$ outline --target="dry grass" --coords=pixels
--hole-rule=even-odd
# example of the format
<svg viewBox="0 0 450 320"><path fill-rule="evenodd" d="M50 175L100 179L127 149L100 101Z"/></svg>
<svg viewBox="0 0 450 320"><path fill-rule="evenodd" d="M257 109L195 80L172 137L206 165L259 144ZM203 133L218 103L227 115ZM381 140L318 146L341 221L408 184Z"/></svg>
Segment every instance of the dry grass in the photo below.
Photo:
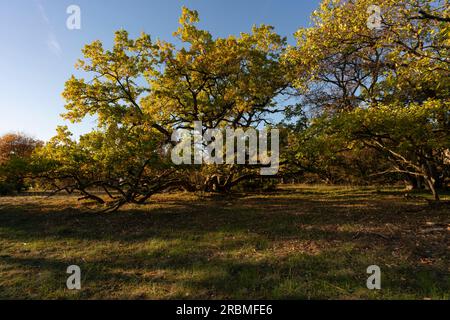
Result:
<svg viewBox="0 0 450 320"><path fill-rule="evenodd" d="M98 215L72 197L30 197L0 198L0 298L59 299L307 299L450 299L449 208L429 209L422 202L406 201L397 189L291 186L269 195L250 194L230 197L216 197L187 194L164 195L156 197L145 207L127 207L114 214ZM74 263L82 268L82 291L66 290L66 268ZM366 288L367 266L376 264L382 268L382 291L370 291Z"/></svg>

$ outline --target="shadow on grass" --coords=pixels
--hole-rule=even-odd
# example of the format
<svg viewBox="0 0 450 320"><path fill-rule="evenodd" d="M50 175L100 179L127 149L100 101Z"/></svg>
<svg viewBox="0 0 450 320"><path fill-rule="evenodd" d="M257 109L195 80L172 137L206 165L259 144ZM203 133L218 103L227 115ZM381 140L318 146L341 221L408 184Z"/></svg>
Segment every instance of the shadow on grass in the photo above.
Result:
<svg viewBox="0 0 450 320"><path fill-rule="evenodd" d="M207 199L195 202L181 198L167 199L162 206L156 201L143 208L128 208L116 213L105 215L91 214L81 208L75 209L56 203L41 206L27 203L0 208L0 245L5 246L0 257L0 273L11 274L11 279L0 280L0 296L7 298L27 297L28 292L32 298L199 298L269 299L274 298L317 299L340 298L413 298L430 296L442 299L448 297L450 290L446 244L438 238L435 245L429 247L429 238L420 239L411 230L417 230L416 225L432 217L437 222L449 216L446 212L411 211L417 208L417 204L355 195L345 198L345 192L324 196L287 191L274 194ZM66 269L69 264L77 264L82 268L85 287L80 293L69 294L65 288ZM365 288L366 268L374 263L380 265L384 273L383 293L370 292ZM432 264L420 264L421 253L419 241L425 250L433 250L439 261ZM392 224L409 232L384 233L386 224ZM38 248L23 249L22 243L35 244Z"/></svg>
<svg viewBox="0 0 450 320"><path fill-rule="evenodd" d="M42 258L26 258L4 257L2 261L10 266L27 270L29 274L22 284L24 291L35 292L36 297L40 298L47 292L53 292L55 298L71 298L84 299L95 298L156 299L160 298L181 299L308 299L361 298L370 299L403 297L412 298L419 296L444 299L450 288L448 274L445 270L434 267L401 266L389 267L382 265L383 275L383 294L365 289L367 261L365 257L352 257L352 252L342 253L330 252L313 256L300 254L282 259L268 259L257 261L217 258L193 257L180 248L180 252L165 258L150 255L145 258L131 253L127 256L118 257L112 261L100 259L83 262ZM65 287L66 277L65 270L70 263L81 266L83 290L70 294ZM4 298L18 298L6 289L0 296ZM41 274L47 275L41 278Z"/></svg>

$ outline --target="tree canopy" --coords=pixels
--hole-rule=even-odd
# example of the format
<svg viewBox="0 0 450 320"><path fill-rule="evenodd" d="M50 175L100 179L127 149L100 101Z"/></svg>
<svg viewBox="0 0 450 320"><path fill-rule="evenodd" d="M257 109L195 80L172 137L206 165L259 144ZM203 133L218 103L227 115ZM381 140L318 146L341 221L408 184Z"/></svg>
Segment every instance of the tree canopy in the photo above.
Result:
<svg viewBox="0 0 450 320"><path fill-rule="evenodd" d="M449 182L449 149L450 40L449 7L447 1L416 0L412 1L377 0L324 0L312 17L312 25L294 33L298 43L293 47L269 25L254 26L250 32L224 38L214 37L209 31L198 29L199 13L183 7L178 30L173 32L178 44L160 40L155 41L145 32L133 40L125 30L116 31L113 48L105 49L101 41L94 41L83 49L83 58L76 64L86 77L71 77L66 83L63 95L67 102L64 118L77 123L89 115L97 119L97 129L75 141L66 128L59 128L56 136L36 153L37 167L41 167L41 177L60 190L81 192L85 198L111 204L115 210L125 203L143 203L155 193L174 186L188 190L227 191L248 179L255 179L257 168L246 165L175 165L169 158L172 133L178 129L194 130L194 123L202 122L202 133L209 129L279 128L282 133L282 170L275 178L312 174L327 182L371 181L372 177L388 174L420 184L422 180L438 200L438 190ZM91 190L102 188L108 199L96 195ZM376 28L369 24L374 14L378 14Z"/></svg>

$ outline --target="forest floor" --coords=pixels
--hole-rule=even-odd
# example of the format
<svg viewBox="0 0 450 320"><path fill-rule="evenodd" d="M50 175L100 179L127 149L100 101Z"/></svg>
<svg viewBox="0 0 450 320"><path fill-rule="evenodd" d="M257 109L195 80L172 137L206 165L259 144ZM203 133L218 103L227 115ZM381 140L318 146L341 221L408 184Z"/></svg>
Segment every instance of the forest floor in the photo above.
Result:
<svg viewBox="0 0 450 320"><path fill-rule="evenodd" d="M416 198L406 200L401 189L365 187L288 186L270 194L246 194L224 197L188 194L159 195L144 207L128 206L113 214L98 214L74 197L58 196L52 198L29 196L0 198L0 298L5 299L370 299L450 299L450 206L429 208L427 203ZM79 265L82 273L82 290L70 292L66 287L68 265ZM367 290L367 268L372 265L380 266L382 275L382 290Z"/></svg>

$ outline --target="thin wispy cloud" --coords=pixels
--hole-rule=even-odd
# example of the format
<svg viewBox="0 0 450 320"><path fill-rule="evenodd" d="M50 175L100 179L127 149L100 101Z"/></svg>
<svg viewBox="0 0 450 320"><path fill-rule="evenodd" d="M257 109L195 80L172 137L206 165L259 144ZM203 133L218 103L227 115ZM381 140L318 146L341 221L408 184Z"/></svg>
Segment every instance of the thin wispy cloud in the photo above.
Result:
<svg viewBox="0 0 450 320"><path fill-rule="evenodd" d="M61 45L52 33L51 33L48 35L47 44L48 47L52 53L59 57L61 57L62 53Z"/></svg>
<svg viewBox="0 0 450 320"><path fill-rule="evenodd" d="M46 42L47 46L51 53L52 53L58 57L61 57L62 53L62 48L55 34L54 34L52 26L47 14L45 8L42 3L38 0L35 0L36 5L40 14L41 19L48 29Z"/></svg>
<svg viewBox="0 0 450 320"><path fill-rule="evenodd" d="M44 6L40 2L36 1L36 4L37 6L42 19L47 25L50 25L50 21L46 13Z"/></svg>

